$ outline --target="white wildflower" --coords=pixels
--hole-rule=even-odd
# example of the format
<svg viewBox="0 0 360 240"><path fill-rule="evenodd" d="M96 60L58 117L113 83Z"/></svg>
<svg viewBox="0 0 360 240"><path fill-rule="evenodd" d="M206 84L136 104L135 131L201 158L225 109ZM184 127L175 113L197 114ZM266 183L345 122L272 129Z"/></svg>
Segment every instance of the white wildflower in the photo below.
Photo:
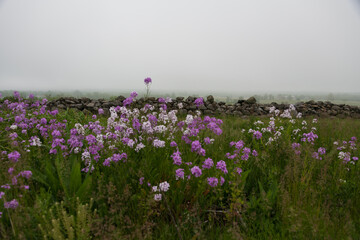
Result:
<svg viewBox="0 0 360 240"><path fill-rule="evenodd" d="M161 201L162 197L162 195L160 194L155 194L154 196L154 200L157 201Z"/></svg>
<svg viewBox="0 0 360 240"><path fill-rule="evenodd" d="M166 181L159 184L159 186L160 190L164 192L167 192L169 190L170 184Z"/></svg>

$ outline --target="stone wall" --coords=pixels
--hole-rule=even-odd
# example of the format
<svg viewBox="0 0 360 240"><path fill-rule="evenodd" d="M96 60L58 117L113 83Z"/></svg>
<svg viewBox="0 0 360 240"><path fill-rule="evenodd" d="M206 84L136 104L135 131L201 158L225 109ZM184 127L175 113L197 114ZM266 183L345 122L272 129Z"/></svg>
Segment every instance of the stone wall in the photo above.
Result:
<svg viewBox="0 0 360 240"><path fill-rule="evenodd" d="M283 110L288 108L290 104L279 104L275 103L267 104L259 104L254 97L252 97L246 100L240 100L234 104L227 104L224 102L216 102L211 95L204 99L204 104L198 108L194 103L195 97L190 97L186 98L182 97L178 97L167 104L168 110L177 109L179 103L183 103L183 109L178 110L180 114L194 113L196 110L200 110L204 115L230 115L247 117L245 116L265 116L269 115L269 110L271 106L275 106L278 110ZM295 103L296 110L306 116L311 116L349 118L360 118L360 108L357 106L351 106L343 104L334 104L330 102L314 101ZM78 99L73 97L61 98L54 100L48 103L48 106L52 109L56 108L61 109L74 108L89 113L97 113L99 108L102 108L107 114L109 108L113 106L121 106L125 98L126 97L120 96L113 100L109 100L101 99L95 100L87 98ZM142 98L135 100L131 105L131 107L141 108L147 103L152 105L157 108L162 105L153 97L146 99Z"/></svg>

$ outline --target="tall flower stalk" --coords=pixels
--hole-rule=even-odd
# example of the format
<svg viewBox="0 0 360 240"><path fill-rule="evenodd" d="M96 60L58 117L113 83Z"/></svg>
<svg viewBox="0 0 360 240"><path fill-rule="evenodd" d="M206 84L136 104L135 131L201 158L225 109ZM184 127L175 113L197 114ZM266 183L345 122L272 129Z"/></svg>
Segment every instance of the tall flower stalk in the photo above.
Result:
<svg viewBox="0 0 360 240"><path fill-rule="evenodd" d="M148 77L144 79L144 81L146 88L146 94L145 98L148 98L150 94L150 86L152 82L152 79L149 77Z"/></svg>

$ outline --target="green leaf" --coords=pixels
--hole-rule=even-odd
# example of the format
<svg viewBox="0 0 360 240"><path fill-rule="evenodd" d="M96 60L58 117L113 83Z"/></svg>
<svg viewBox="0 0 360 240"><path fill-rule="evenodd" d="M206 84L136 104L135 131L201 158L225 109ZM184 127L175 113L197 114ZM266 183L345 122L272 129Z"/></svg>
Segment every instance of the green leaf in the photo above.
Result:
<svg viewBox="0 0 360 240"><path fill-rule="evenodd" d="M89 173L85 178L85 179L76 193L76 196L79 197L80 201L83 201L87 196L90 193L91 189L92 181L92 177Z"/></svg>
<svg viewBox="0 0 360 240"><path fill-rule="evenodd" d="M72 195L74 195L80 187L81 185L81 165L79 161L78 162L75 155L73 162L70 176L69 189L69 193Z"/></svg>
<svg viewBox="0 0 360 240"><path fill-rule="evenodd" d="M55 165L58 176L58 179L60 187L64 190L66 196L69 197L68 184L68 180L63 174L65 169L63 169L63 166L61 162L62 161L65 159L61 159L61 155L57 155L59 156L55 159Z"/></svg>

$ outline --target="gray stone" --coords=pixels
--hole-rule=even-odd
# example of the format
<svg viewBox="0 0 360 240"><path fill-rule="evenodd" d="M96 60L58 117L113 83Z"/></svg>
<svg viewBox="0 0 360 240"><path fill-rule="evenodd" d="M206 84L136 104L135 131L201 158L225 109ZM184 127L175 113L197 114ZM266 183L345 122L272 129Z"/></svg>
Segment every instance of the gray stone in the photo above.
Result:
<svg viewBox="0 0 360 240"><path fill-rule="evenodd" d="M211 95L210 94L207 98L207 101L211 102L209 103L214 103L214 97Z"/></svg>
<svg viewBox="0 0 360 240"><path fill-rule="evenodd" d="M235 111L232 113L236 116L242 116L243 115L242 112L236 110L237 111Z"/></svg>
<svg viewBox="0 0 360 240"><path fill-rule="evenodd" d="M252 97L248 98L245 102L249 104L255 104L256 102L256 101L255 97Z"/></svg>
<svg viewBox="0 0 360 240"><path fill-rule="evenodd" d="M74 104L74 107L80 110L83 110L84 109L84 105L80 103L81 104Z"/></svg>
<svg viewBox="0 0 360 240"><path fill-rule="evenodd" d="M121 95L116 98L115 99L115 100L123 102L121 101L124 101L126 98L123 96Z"/></svg>
<svg viewBox="0 0 360 240"><path fill-rule="evenodd" d="M249 111L245 109L246 110L244 110L241 112L245 115L250 115L250 111Z"/></svg>
<svg viewBox="0 0 360 240"><path fill-rule="evenodd" d="M332 105L332 110L337 111L341 110L341 108L339 106L335 105L333 107Z"/></svg>
<svg viewBox="0 0 360 240"><path fill-rule="evenodd" d="M193 103L195 100L195 98L191 96L189 96L186 100L186 102L191 103Z"/></svg>
<svg viewBox="0 0 360 240"><path fill-rule="evenodd" d="M86 107L91 108L95 107L95 103L93 102L91 102L87 104Z"/></svg>
<svg viewBox="0 0 360 240"><path fill-rule="evenodd" d="M187 108L191 110L196 110L198 108L194 105L191 105Z"/></svg>

